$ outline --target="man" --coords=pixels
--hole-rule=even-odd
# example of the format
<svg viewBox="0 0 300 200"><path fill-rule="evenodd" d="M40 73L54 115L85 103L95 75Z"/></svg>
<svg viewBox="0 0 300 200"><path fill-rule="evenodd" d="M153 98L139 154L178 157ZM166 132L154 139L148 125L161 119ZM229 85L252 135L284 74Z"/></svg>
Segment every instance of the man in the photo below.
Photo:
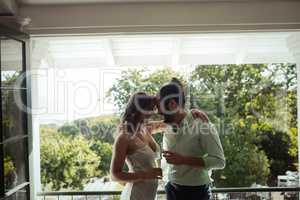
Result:
<svg viewBox="0 0 300 200"><path fill-rule="evenodd" d="M207 200L211 198L211 192L210 185L212 181L210 177L211 170L216 169L223 169L225 166L225 161L223 149L218 135L213 125L207 120L200 120L192 116L190 112L184 109L185 105L185 96L182 85L178 80L173 78L171 82L161 88L158 95L159 104L158 108L161 115L163 115L168 126L163 138L164 148L163 155L168 164L168 177L169 181L165 187L167 198L167 200Z"/></svg>

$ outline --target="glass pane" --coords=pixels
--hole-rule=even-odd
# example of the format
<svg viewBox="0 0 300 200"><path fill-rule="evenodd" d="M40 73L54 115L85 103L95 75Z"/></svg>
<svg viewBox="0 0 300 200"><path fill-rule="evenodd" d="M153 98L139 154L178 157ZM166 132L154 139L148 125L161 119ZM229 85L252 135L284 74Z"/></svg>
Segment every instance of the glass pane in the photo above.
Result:
<svg viewBox="0 0 300 200"><path fill-rule="evenodd" d="M26 134L26 122L25 117L21 109L24 107L24 103L23 98L24 100L26 90L6 90L2 89L2 121L2 129L4 137L4 141L9 138L16 136L21 136L25 134Z"/></svg>
<svg viewBox="0 0 300 200"><path fill-rule="evenodd" d="M16 87L18 88L22 86L21 81L22 83L21 74L22 76L23 66L22 46L22 42L17 41L12 39L4 38L5 39L1 39L1 81L2 87Z"/></svg>
<svg viewBox="0 0 300 200"><path fill-rule="evenodd" d="M17 142L9 143L8 143L4 145L4 170L5 190L6 192L12 189L22 183L27 182L26 177L26 160L25 153L27 153L27 151L25 143L28 139L24 139Z"/></svg>

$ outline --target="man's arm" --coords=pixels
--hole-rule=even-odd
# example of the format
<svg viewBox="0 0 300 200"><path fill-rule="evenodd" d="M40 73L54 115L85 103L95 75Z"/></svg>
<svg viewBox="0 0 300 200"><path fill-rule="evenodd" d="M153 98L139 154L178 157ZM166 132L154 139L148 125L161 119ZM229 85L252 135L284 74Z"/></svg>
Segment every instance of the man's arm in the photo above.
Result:
<svg viewBox="0 0 300 200"><path fill-rule="evenodd" d="M223 169L225 166L225 158L223 149L217 132L213 124L205 124L205 126L200 126L196 128L199 128L200 136L200 140L201 144L200 145L206 153L203 157L198 157L188 156L182 155L178 153L170 151L165 151L164 150L163 155L169 164L182 165L187 165L192 166L198 168L204 168L208 170L213 169Z"/></svg>
<svg viewBox="0 0 300 200"><path fill-rule="evenodd" d="M200 110L196 109L191 109L192 113L195 120L200 119L203 123L196 122L197 127L196 131L200 134L203 151L207 153L202 157L185 156L175 152L169 151L163 151L163 155L169 164L182 165L187 165L192 166L197 168L216 169L223 169L225 166L225 158L223 149L217 132L213 124L210 123L208 117L205 113Z"/></svg>
<svg viewBox="0 0 300 200"><path fill-rule="evenodd" d="M202 130L200 130L200 138L201 146L205 149L203 149L206 153L202 158L204 162L204 167L209 170L212 169L223 169L225 166L225 158L223 148L221 144L219 136L217 131L213 124L210 123L206 125L208 126Z"/></svg>
<svg viewBox="0 0 300 200"><path fill-rule="evenodd" d="M202 111L198 109L192 109L191 111L195 120L199 119L204 123L200 123L196 122L199 127L196 128L198 128L197 132L200 133L202 143L204 143L203 148L204 146L204 151L206 151L207 152L204 157L185 157L183 158L183 162L184 164L196 167L204 167L207 169L223 169L225 166L225 158L223 149L217 131L212 123L210 123L209 119L205 112ZM202 127L206 128L202 131L201 129Z"/></svg>

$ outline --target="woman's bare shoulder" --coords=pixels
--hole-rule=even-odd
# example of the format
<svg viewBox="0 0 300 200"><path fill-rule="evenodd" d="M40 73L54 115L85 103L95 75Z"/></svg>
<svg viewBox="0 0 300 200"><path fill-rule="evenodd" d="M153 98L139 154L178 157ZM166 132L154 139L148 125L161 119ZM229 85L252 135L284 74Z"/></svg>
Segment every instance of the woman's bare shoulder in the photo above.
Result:
<svg viewBox="0 0 300 200"><path fill-rule="evenodd" d="M129 143L130 138L129 134L124 131L125 130L119 129L117 135L115 139L115 144L116 142L121 143L119 142L124 143Z"/></svg>

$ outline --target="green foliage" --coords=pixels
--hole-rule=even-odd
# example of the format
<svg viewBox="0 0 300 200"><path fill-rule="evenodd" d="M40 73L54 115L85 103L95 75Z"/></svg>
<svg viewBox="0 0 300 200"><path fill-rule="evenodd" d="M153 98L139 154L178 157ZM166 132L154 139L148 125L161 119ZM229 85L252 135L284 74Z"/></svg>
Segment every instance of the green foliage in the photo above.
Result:
<svg viewBox="0 0 300 200"><path fill-rule="evenodd" d="M137 91L141 91L142 85L142 81L143 79L141 70L130 70L126 71L122 71L122 75L120 79L118 79L116 85L115 83L109 91L108 95L108 97L112 97L113 99L114 104L120 109L122 109L125 104L128 100L131 94Z"/></svg>
<svg viewBox="0 0 300 200"><path fill-rule="evenodd" d="M19 123L17 123L19 119L16 118L17 114L18 115L22 113L18 113L19 109L16 104L16 100L14 96L16 94L17 90L16 91L8 90L3 90L1 91L2 101L2 122L3 128L2 126L4 138L5 137L9 137L9 133L10 133L14 132L14 128L15 129L21 128ZM16 82L19 76L20 76L19 72L8 71L5 71L1 72L1 82L2 86L10 86L14 84L18 84ZM17 87L22 87L19 85L17 85ZM19 94L22 91L18 91Z"/></svg>
<svg viewBox="0 0 300 200"><path fill-rule="evenodd" d="M69 136L73 136L71 137L78 136L80 132L79 128L74 125L74 124L67 123L65 124L58 129L58 132L64 135Z"/></svg>
<svg viewBox="0 0 300 200"><path fill-rule="evenodd" d="M220 117L225 114L229 116L240 115L238 116L244 117L249 114L250 110L247 110L246 107L251 100L270 85L271 81L267 75L265 78L264 74L268 66L262 64L252 65L218 65L198 66L192 73L191 83L193 96L193 103L200 107L209 111L216 117ZM200 99L205 98L207 99Z"/></svg>
<svg viewBox="0 0 300 200"><path fill-rule="evenodd" d="M116 132L117 126L119 122L119 117L112 115L106 115L108 116L103 116L81 119L76 120L72 123L67 123L58 128L58 132L64 135L73 137L78 135L82 135L83 136L89 140L101 140L102 142L106 142L112 144L113 144L114 140L114 136Z"/></svg>
<svg viewBox="0 0 300 200"><path fill-rule="evenodd" d="M168 69L157 70L157 71L148 74L145 70L141 70L133 69L135 70L122 71L121 78L117 80L109 91L107 96L111 98L120 111L123 109L131 95L136 92L141 91L145 92L151 95L155 95L158 91L161 86L166 83L170 81L172 77L176 77L180 79L180 80L184 82L183 76L175 72L168 68Z"/></svg>
<svg viewBox="0 0 300 200"><path fill-rule="evenodd" d="M113 99L114 104L119 108L117 109L121 111L123 110L131 95L135 92L142 91L148 94L152 95L156 95L159 90L161 86L167 83L174 77L178 78L180 81L186 85L186 81L183 77L183 75L174 71L170 68L166 68L164 69L155 71L150 73L145 70L141 70L133 69L135 70L122 71L121 78L117 80L109 91L108 96ZM162 142L162 134L157 134L154 136L157 142ZM152 118L156 119L160 119L160 116L157 115Z"/></svg>
<svg viewBox="0 0 300 200"><path fill-rule="evenodd" d="M100 141L101 140L93 140L91 144L90 149L97 154L98 158L101 158L101 161L98 166L98 170L103 172L101 173L104 175L105 175L109 173L110 169L110 163L112 155L112 145L108 143Z"/></svg>
<svg viewBox="0 0 300 200"><path fill-rule="evenodd" d="M111 115L112 116L102 116L93 118L89 118L88 121L89 127L91 131L92 137L95 140L97 140L111 144L113 144L115 136L119 122L119 118L120 117Z"/></svg>
<svg viewBox="0 0 300 200"><path fill-rule="evenodd" d="M54 190L59 190L63 188L76 189L80 189L92 178L105 176L109 173L111 156L112 156L112 144L114 140L113 134L116 130L118 122L118 118L114 116L103 116L77 120L72 123L67 123L59 127L55 125L44 125L40 127L41 131L41 155L42 183L44 187Z"/></svg>
<svg viewBox="0 0 300 200"><path fill-rule="evenodd" d="M2 77L2 84L5 85L10 85L15 84L18 78L20 78L21 75L20 72L11 71L7 71L2 73L3 74Z"/></svg>
<svg viewBox="0 0 300 200"><path fill-rule="evenodd" d="M296 110L296 74L295 65L283 64L246 64L242 65L205 65L197 66L191 74L191 78L189 84L191 106L204 110L209 116L212 122L217 125L224 148L227 159L227 165L225 169L217 172L215 177L217 186L249 186L254 182L262 184L266 184L269 177L274 177L284 172L289 169L293 169L297 160L297 147L296 141L297 136L296 119L297 115ZM134 71L124 71L121 78L112 86L109 95L113 96L113 100L120 110L121 110L132 93L138 91L144 91L154 95L162 85L169 80L174 75L167 72L156 71L150 74L140 71ZM277 145L281 147L274 150ZM162 140L160 136L157 140Z"/></svg>
<svg viewBox="0 0 300 200"><path fill-rule="evenodd" d="M5 156L4 159L4 178L5 188L10 189L15 187L17 183L17 178L16 167L14 163L12 158L9 156Z"/></svg>
<svg viewBox="0 0 300 200"><path fill-rule="evenodd" d="M254 183L265 185L267 182L268 177L270 172L269 167L268 159L264 152L264 151L258 149L256 145L253 143L253 139L251 134L237 132L239 133L233 133L225 136L223 140L223 147L225 152L226 158L226 167L224 170L214 171L215 185L218 187L250 187ZM244 131L248 131L245 128Z"/></svg>
<svg viewBox="0 0 300 200"><path fill-rule="evenodd" d="M293 158L290 156L289 151L290 147L291 149L291 139L287 133L278 131L270 130L272 131L264 131L260 136L259 146L267 155L270 160L270 168L272 172L273 173L271 174L276 176L273 178L277 178L276 175L281 174L285 174L286 169L287 170L296 170L294 166L293 165Z"/></svg>
<svg viewBox="0 0 300 200"><path fill-rule="evenodd" d="M6 176L11 173L16 171L16 169L12 160L9 156L8 156L4 158L4 176Z"/></svg>
<svg viewBox="0 0 300 200"><path fill-rule="evenodd" d="M297 128L290 128L289 131L290 140L291 142L289 150L289 155L292 157L296 158L298 154L298 141Z"/></svg>
<svg viewBox="0 0 300 200"><path fill-rule="evenodd" d="M236 130L248 126L249 130L239 134L251 133L256 137L248 145L253 145L252 152L257 158L262 157L261 149L267 156L269 160L269 164L265 162L258 163L263 170L266 166L266 164L270 165L270 172L269 183L274 186L277 175L282 174L287 170L295 169L294 164L297 159L295 148L295 144L291 145L295 138L290 130L296 130L296 103L295 90L296 78L294 65L276 64L271 65L257 64L245 65L220 65L198 66L192 73L191 93L193 97L192 102L195 107L199 107L203 109L207 112L214 123L219 124L219 131L222 136L230 134L229 128ZM233 172L232 168L235 164L230 161L231 154L225 153L228 161L226 168L222 171L228 175ZM235 182L234 186L248 186L244 180L252 177L246 177L229 183L229 185ZM238 156L242 152L234 152L233 146L224 144L225 152L232 151ZM265 177L259 175L260 171L252 171L256 176ZM246 158L249 154L244 151L242 151ZM220 181L227 186L227 181ZM242 162L237 159L236 162ZM273 148L275 146L280 148Z"/></svg>
<svg viewBox="0 0 300 200"><path fill-rule="evenodd" d="M85 184L93 177L99 176L102 172L98 168L100 160L94 152L90 149L89 144L82 136L77 136L73 138L65 136L61 134L57 134L55 130L47 128L41 131L42 136L41 139L41 173L42 183L45 189L50 188L53 190L60 190L61 188L82 189Z"/></svg>
<svg viewBox="0 0 300 200"><path fill-rule="evenodd" d="M214 172L215 183L217 187L249 186L253 183L275 185L274 178L288 170L296 170L298 153L297 142L296 77L295 65L281 64L248 64L244 65L215 65L197 66L191 74L189 85L191 106L200 108L208 114L211 120L218 127L227 162L226 169ZM77 120L59 127L53 126L46 126L41 128L42 140L41 154L42 172L42 184L57 190L66 187L78 189L92 177L106 175L109 171L109 167L112 151L112 145L119 120L119 116L105 116ZM121 112L133 92L142 91L152 94L156 94L161 86L166 83L173 77L178 77L187 85L182 74L176 73L169 69L155 71L150 73L144 70L135 70L123 71L121 78L116 81L108 94ZM155 139L160 143L162 139L162 134L157 134ZM158 119L158 115L153 118Z"/></svg>

